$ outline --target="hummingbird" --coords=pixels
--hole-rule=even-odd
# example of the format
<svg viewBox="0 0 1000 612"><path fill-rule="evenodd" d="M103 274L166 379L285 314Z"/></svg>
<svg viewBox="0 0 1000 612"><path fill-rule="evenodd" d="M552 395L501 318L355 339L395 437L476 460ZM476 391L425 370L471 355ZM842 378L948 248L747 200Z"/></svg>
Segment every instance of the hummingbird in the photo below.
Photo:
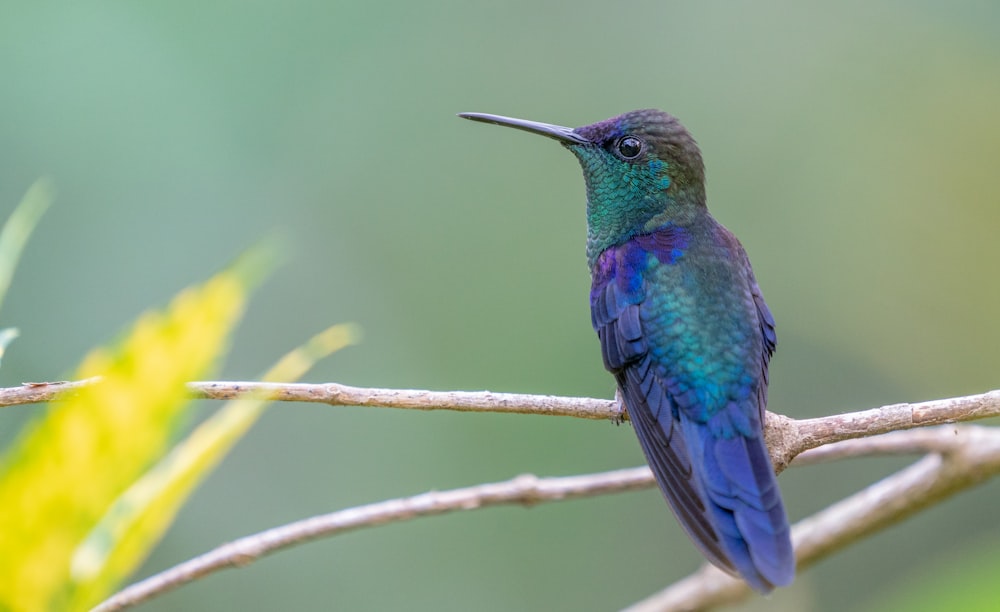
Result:
<svg viewBox="0 0 1000 612"><path fill-rule="evenodd" d="M793 582L795 563L788 522L763 432L767 396L769 360L776 347L775 322L759 288L746 253L738 239L709 213L706 203L704 160L694 139L676 118L660 110L636 110L594 124L574 128L482 113L459 113L462 118L514 128L552 138L571 151L582 166L587 196L587 258L592 280L590 295L591 321L600 341L604 366L614 376L622 403L657 482L672 511L700 551L715 566L742 579L762 594Z"/></svg>

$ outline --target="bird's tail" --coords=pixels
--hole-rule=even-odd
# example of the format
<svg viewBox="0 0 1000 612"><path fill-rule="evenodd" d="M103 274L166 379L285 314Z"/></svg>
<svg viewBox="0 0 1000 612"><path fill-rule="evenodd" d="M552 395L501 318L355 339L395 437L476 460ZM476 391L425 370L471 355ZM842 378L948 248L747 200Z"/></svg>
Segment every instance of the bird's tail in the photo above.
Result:
<svg viewBox="0 0 1000 612"><path fill-rule="evenodd" d="M707 513L728 559L741 576L756 590L766 594L776 586L786 586L793 581L795 570L795 560L790 537L790 530L777 482L759 424L748 427L733 427L718 421L726 418L725 410L707 423L681 418L695 478L701 486Z"/></svg>

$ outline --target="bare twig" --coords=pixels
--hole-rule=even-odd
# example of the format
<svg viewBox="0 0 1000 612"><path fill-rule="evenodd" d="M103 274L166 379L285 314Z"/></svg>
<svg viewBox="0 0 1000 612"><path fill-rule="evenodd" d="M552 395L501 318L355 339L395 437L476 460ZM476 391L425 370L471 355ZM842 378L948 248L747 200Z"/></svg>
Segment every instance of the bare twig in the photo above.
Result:
<svg viewBox="0 0 1000 612"><path fill-rule="evenodd" d="M877 455L925 454L931 452L943 453L953 450L955 441L953 437L968 428L955 426L951 427L942 426L905 431L891 432L868 438L860 438L845 440L805 451L794 458L791 465L797 467L830 462L843 459Z"/></svg>
<svg viewBox="0 0 1000 612"><path fill-rule="evenodd" d="M188 388L194 398L227 400L244 395L260 396L279 401L323 403L336 406L358 406L408 409L555 415L592 419L618 419L624 416L614 400L505 393L456 391L448 392L417 390L362 388L334 383L309 384L209 381L188 383ZM873 409L812 419L795 420L769 412L768 424L768 446L782 448L781 459L787 460L806 449L841 440L869 436L896 430L1000 416L1000 389L981 394L910 404L895 404ZM0 389L0 407L50 401L88 384L96 384L97 378L82 381L47 383L27 383L23 386Z"/></svg>
<svg viewBox="0 0 1000 612"><path fill-rule="evenodd" d="M279 401L323 403L335 406L357 406L428 410L441 410L569 416L590 419L613 419L622 417L621 411L613 400L508 393L452 391L445 392L421 390L362 388L335 383L311 384L248 382L208 381L188 383L188 388L193 398L202 399L230 400L240 396L251 395ZM21 386L0 389L0 407L51 401L74 392L83 386L97 383L99 378L73 382L27 383Z"/></svg>
<svg viewBox="0 0 1000 612"><path fill-rule="evenodd" d="M28 382L16 387L0 388L0 407L46 402L58 399L71 394L83 387L96 383L99 379L94 378L75 381L39 382Z"/></svg>
<svg viewBox="0 0 1000 612"><path fill-rule="evenodd" d="M450 512L513 504L528 506L545 501L558 501L645 488L654 484L649 468L640 467L588 475L541 479L531 475L523 475L507 481L439 492L434 491L411 497L390 500L313 517L274 528L231 542L144 580L121 591L95 608L93 612L107 612L124 609L196 579L223 569L245 566L272 552L314 539L357 529Z"/></svg>
<svg viewBox="0 0 1000 612"><path fill-rule="evenodd" d="M943 430L901 433L897 430L1000 416L1000 390L971 396L884 407L812 419L797 420L771 413L767 414L766 435L775 468L779 472L801 453L797 465L870 454L917 452L933 454L897 474L799 524L794 533L800 564L808 563L944 497L993 475L1000 465L999 432L981 428L948 428ZM617 485L593 485L609 475L575 477L583 480L519 478L512 481L419 496L350 509L284 526L234 542L126 589L97 608L102 611L120 609L217 570L251 562L268 552L341 531L414 517L499 504L523 504L600 494L653 484L647 469L641 468L641 479L634 473ZM484 392L445 392L360 388L337 384L284 384L249 382L195 382L188 385L192 398L229 399L243 395L262 396L277 400L326 403L332 405L557 415L593 419L621 419L623 414L616 402L608 400ZM707 605L743 595L746 586L708 567L649 600L651 606L683 601L686 610L693 601ZM97 381L93 379L73 382L36 383L0 390L0 406L51 401ZM574 493L539 493L551 485L557 491L575 481ZM976 437L991 441L974 452L967 440Z"/></svg>
<svg viewBox="0 0 1000 612"><path fill-rule="evenodd" d="M827 444L836 441L919 427L980 419L1000 415L1000 389L981 394L909 404L901 403L863 411L796 421L797 443L802 450Z"/></svg>
<svg viewBox="0 0 1000 612"><path fill-rule="evenodd" d="M335 406L356 406L430 410L447 410L467 412L489 412L567 416L591 419L611 419L621 416L621 411L612 400L507 393L452 391L443 391L361 388L336 383L314 384L286 384L211 382L190 383L189 388L195 396L208 399L230 399L244 393L264 391L268 397L276 400L324 403Z"/></svg>
<svg viewBox="0 0 1000 612"><path fill-rule="evenodd" d="M895 432L869 439L844 441L831 445L837 459L890 452L937 453L796 525L792 532L801 568L871 533L963 489L983 481L1000 470L1000 430L970 426L955 426L919 431ZM469 510L504 504L530 504L579 498L651 487L655 483L647 467L582 476L541 479L527 475L509 481L442 492L434 492L352 508L299 521L236 540L144 580L121 591L94 609L101 612L124 609L219 570L247 565L272 552L318 538L332 536L350 530L460 510ZM678 610L699 609L741 599L751 593L744 583L706 564L701 570L636 606L636 610ZM821 454L826 448L804 452L803 457Z"/></svg>

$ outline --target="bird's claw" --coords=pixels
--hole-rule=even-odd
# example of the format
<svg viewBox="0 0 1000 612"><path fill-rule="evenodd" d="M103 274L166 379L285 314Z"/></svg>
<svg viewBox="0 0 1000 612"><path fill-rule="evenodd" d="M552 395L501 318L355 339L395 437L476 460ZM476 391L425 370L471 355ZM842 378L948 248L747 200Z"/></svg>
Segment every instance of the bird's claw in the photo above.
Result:
<svg viewBox="0 0 1000 612"><path fill-rule="evenodd" d="M619 389L616 389L615 393L614 408L614 412L610 419L613 424L617 426L622 424L628 417L625 404Z"/></svg>

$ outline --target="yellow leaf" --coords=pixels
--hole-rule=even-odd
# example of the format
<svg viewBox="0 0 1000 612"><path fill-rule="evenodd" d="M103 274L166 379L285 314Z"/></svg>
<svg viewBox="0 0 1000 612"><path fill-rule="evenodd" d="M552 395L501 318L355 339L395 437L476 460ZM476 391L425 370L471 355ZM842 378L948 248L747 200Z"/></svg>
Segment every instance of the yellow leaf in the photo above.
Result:
<svg viewBox="0 0 1000 612"><path fill-rule="evenodd" d="M79 587L77 593L80 603L88 605L103 596L138 565L163 534L190 493L212 470L257 419L270 400L249 396L229 402L172 449L169 454L119 497L104 518L77 550L72 563L72 574ZM319 334L300 347L287 354L263 376L267 382L290 382L298 379L320 359L356 341L358 333L353 325L336 325Z"/></svg>
<svg viewBox="0 0 1000 612"><path fill-rule="evenodd" d="M245 305L246 287L242 276L231 271L219 275L200 286L182 291L164 312L144 313L120 344L112 348L95 350L85 358L76 375L78 379L101 377L96 384L82 388L74 395L49 407L45 416L26 429L0 462L0 610L71 610L70 601L83 605L74 595L70 577L70 561L75 550L111 506L112 502L164 453L187 407L185 382L202 376L213 367Z"/></svg>

